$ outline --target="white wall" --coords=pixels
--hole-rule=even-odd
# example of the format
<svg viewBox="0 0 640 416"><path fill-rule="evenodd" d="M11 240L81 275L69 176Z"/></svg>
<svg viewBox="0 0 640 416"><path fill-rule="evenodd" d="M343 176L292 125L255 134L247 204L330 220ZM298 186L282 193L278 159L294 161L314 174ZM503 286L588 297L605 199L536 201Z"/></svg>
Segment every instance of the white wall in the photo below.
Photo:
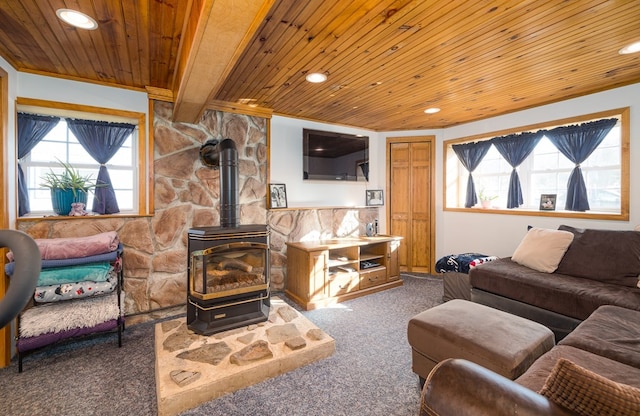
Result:
<svg viewBox="0 0 640 416"><path fill-rule="evenodd" d="M148 114L148 100L146 92L105 86L94 84L68 80L60 78L49 77L19 72L17 80L17 92L19 97L30 98L83 105L138 112Z"/></svg>
<svg viewBox="0 0 640 416"><path fill-rule="evenodd" d="M384 153L385 151L384 140L380 140L379 135L373 131L316 122L279 116L273 116L271 122L270 147L270 183L282 183L286 185L288 207L319 207L336 206L340 207L359 206L365 206L365 189L384 189L385 179ZM370 176L368 182L314 181L303 181L303 156L302 152L303 128L313 129L351 134L360 134L369 136L369 144Z"/></svg>

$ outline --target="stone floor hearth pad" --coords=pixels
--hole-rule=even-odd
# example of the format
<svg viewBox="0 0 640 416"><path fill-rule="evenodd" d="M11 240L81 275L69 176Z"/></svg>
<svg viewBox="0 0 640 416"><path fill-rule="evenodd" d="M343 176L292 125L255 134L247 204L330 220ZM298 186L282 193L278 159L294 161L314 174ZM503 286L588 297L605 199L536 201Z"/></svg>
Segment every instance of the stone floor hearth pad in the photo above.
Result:
<svg viewBox="0 0 640 416"><path fill-rule="evenodd" d="M159 323L155 326L155 365L158 412L159 416L171 416L232 392L329 356L335 352L335 340L278 297L272 297L269 321L207 336L197 335L187 328L185 317Z"/></svg>

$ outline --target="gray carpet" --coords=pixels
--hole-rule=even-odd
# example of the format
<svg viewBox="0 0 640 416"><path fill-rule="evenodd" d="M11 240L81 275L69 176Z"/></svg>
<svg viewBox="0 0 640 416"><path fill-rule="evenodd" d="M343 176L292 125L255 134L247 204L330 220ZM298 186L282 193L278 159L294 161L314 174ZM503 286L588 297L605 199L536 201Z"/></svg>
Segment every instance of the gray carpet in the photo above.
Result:
<svg viewBox="0 0 640 416"><path fill-rule="evenodd" d="M336 340L336 353L330 357L206 403L181 415L332 415L417 415L419 408L419 387L417 377L411 370L411 353L406 337L407 322L413 315L442 302L442 279L425 275L403 275L403 286L359 298L332 307L302 313ZM153 330L154 322L127 327L122 348L117 348L117 335L108 334L47 348L25 357L24 373L18 374L16 361L10 367L0 370L0 415L155 415L157 411L155 387Z"/></svg>

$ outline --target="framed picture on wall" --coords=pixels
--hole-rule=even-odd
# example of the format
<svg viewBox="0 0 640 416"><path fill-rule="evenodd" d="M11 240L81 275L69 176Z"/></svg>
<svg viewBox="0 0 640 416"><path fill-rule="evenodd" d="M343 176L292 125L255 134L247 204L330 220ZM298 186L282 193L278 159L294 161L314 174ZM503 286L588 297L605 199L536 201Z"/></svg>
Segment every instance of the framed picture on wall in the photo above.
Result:
<svg viewBox="0 0 640 416"><path fill-rule="evenodd" d="M286 185L284 184L269 184L270 202L270 208L272 209L283 208L287 208L287 204Z"/></svg>
<svg viewBox="0 0 640 416"><path fill-rule="evenodd" d="M369 206L380 206L384 205L384 201L383 190L366 190L366 205Z"/></svg>
<svg viewBox="0 0 640 416"><path fill-rule="evenodd" d="M542 210L552 211L556 209L556 200L557 194L541 194L540 205L539 209Z"/></svg>

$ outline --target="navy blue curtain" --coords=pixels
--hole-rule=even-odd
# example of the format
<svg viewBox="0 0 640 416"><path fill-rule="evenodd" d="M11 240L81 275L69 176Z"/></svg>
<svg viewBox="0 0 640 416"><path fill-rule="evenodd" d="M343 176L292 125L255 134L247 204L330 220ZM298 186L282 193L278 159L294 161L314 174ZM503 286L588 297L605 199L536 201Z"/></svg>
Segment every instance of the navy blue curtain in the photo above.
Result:
<svg viewBox="0 0 640 416"><path fill-rule="evenodd" d="M469 171L469 175L467 183L465 206L467 208L472 207L477 204L477 199L474 181L473 182L472 172L474 171L490 149L491 141L486 141L458 144L451 145L458 158L465 168Z"/></svg>
<svg viewBox="0 0 640 416"><path fill-rule="evenodd" d="M60 117L38 115L18 112L18 136L17 143L18 151L18 215L22 216L30 213L30 205L27 186L22 168L19 162L24 157L58 124Z"/></svg>
<svg viewBox="0 0 640 416"><path fill-rule="evenodd" d="M92 211L101 214L112 214L120 212L111 180L107 169L105 165L117 152L125 141L134 130L136 125L125 123L113 123L101 121L70 119L67 119L68 126L84 149L100 164L100 167L96 183L99 185L94 192L95 195L93 203Z"/></svg>
<svg viewBox="0 0 640 416"><path fill-rule="evenodd" d="M545 131L539 131L537 132L527 132L519 134L514 134L495 138L491 140L493 144L513 169L511 173L507 198L507 208L519 208L524 202L518 173L516 168L528 157L543 136Z"/></svg>
<svg viewBox="0 0 640 416"><path fill-rule="evenodd" d="M614 118L612 119L604 119L578 125L563 126L547 131L545 134L553 144L557 147L559 151L575 164L575 167L570 175L568 182L565 209L573 211L585 211L590 209L586 187L580 166L592 153L616 124L618 120Z"/></svg>

